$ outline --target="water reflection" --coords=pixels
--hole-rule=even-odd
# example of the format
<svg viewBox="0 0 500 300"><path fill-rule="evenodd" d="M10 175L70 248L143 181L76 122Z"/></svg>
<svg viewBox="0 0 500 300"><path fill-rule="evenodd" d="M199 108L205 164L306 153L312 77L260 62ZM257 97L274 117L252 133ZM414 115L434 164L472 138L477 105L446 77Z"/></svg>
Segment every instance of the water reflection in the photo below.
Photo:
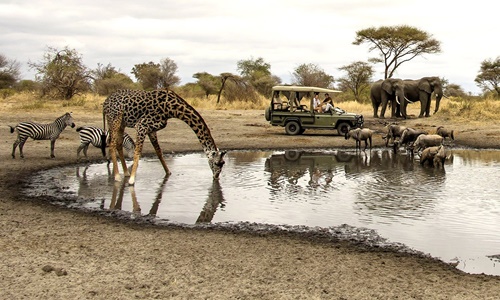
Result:
<svg viewBox="0 0 500 300"><path fill-rule="evenodd" d="M196 221L196 223L210 223L214 217L215 213L219 207L222 209L224 208L225 202L222 190L220 184L219 180L214 180L211 188L209 191L207 199L199 216Z"/></svg>
<svg viewBox="0 0 500 300"><path fill-rule="evenodd" d="M203 153L171 156L166 159L174 175L165 178L162 168L157 168L157 160L141 160L142 168L135 186L131 187L121 182L115 183L105 163L74 167L44 171L34 176L34 185L31 190L67 199L72 192L77 200L75 204L88 208L120 211L133 218L146 218L160 222L167 221L187 224L204 223L243 222L330 227L345 224L373 229L390 241L399 242L447 261L456 261L459 268L467 271L500 274L498 264L500 225L500 186L490 183L499 181L500 151L453 150L443 169L420 165L419 160L402 153L395 153L390 149L375 149L362 152L336 149L307 151L236 151L228 154L224 171L219 181L213 181Z"/></svg>
<svg viewBox="0 0 500 300"><path fill-rule="evenodd" d="M165 176L156 188L149 185L148 191L154 190L154 196L151 202L151 192L145 193L144 191L136 192L135 186L129 186L126 179L116 182L108 165L106 173L100 173L92 171L90 176L87 174L91 165L87 165L83 167L77 165L75 174L78 181L78 190L77 194L80 199L95 199L97 195L104 196L99 205L99 209L106 209L119 211L130 212L132 218L144 218L155 219L161 211L160 206L165 193L169 176ZM219 180L213 180L204 204L195 223L210 223L218 209L223 209L225 205L224 195ZM148 213L142 214L140 196L148 199L143 199L142 204L151 204ZM151 179L146 179L151 183ZM140 181L138 185L142 185Z"/></svg>

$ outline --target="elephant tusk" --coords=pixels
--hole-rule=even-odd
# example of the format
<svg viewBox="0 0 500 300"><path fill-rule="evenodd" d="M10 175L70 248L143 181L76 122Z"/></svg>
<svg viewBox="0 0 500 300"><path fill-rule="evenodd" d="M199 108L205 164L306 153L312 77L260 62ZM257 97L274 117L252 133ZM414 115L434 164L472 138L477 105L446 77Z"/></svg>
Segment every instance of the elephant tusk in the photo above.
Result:
<svg viewBox="0 0 500 300"><path fill-rule="evenodd" d="M405 100L409 102L410 103L414 103L414 101L410 101L405 95Z"/></svg>
<svg viewBox="0 0 500 300"><path fill-rule="evenodd" d="M396 100L397 104L401 105L400 104L399 97L397 96L396 95Z"/></svg>

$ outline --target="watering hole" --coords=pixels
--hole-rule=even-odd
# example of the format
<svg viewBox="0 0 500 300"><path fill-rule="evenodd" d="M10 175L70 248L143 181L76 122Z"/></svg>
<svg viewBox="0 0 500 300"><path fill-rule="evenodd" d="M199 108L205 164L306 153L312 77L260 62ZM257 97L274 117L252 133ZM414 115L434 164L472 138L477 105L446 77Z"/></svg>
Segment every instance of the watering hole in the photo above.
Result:
<svg viewBox="0 0 500 300"><path fill-rule="evenodd" d="M300 226L317 230L328 228L337 233L349 227L354 234L373 233L392 243L402 244L411 249L425 253L449 263L466 272L500 275L500 186L499 181L500 151L453 149L442 170L421 166L418 161L403 154L395 154L388 150L375 149L364 153L343 150L283 151L232 151L227 154L224 168L219 181L214 181L204 153L194 153L165 156L172 174L167 179L157 158L141 158L135 185L129 188L124 182L115 182L106 163L62 167L43 171L33 175L25 192L30 196L48 195L54 203L91 210L118 211L131 218L148 218L157 223L204 224L243 223Z"/></svg>

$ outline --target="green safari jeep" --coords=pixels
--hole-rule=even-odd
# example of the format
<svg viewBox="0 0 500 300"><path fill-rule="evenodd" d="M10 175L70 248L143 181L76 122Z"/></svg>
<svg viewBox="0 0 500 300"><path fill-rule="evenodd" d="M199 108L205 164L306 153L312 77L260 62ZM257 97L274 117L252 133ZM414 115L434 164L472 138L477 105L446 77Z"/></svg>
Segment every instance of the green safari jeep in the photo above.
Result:
<svg viewBox="0 0 500 300"><path fill-rule="evenodd" d="M339 135L344 135L352 128L359 128L363 127L364 119L362 115L353 113L349 113L335 106L330 112L322 113L315 112L312 108L313 106L313 97L315 93L319 93L320 99L324 98L325 93L332 94L341 92L336 90L315 87L299 86L274 86L270 106L265 109L265 118L274 126L281 126L285 127L285 132L289 135L295 135L302 134L307 129L323 129L336 130ZM303 98L310 99L308 105L300 103Z"/></svg>

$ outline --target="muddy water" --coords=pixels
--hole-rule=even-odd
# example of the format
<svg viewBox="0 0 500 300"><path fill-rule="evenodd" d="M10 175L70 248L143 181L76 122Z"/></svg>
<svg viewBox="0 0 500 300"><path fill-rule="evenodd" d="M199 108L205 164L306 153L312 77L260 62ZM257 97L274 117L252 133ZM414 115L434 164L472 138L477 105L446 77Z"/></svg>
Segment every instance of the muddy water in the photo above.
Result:
<svg viewBox="0 0 500 300"><path fill-rule="evenodd" d="M456 263L458 268L467 272L500 275L500 151L454 150L442 170L420 166L417 159L383 150L360 153L340 151L294 151L268 152L264 151L232 152L228 154L223 172L219 181L212 181L206 157L198 153L168 157L167 162L173 174L165 179L163 170L157 159L141 159L135 187L129 187L123 182L114 182L105 163L60 168L37 174L30 191L37 190L37 194L48 194L65 200L65 205L104 210L118 210L129 214L131 218L146 217L156 221L188 224L230 222L247 222L328 227L346 224L362 228L374 229L381 236L393 242L398 242L448 262Z"/></svg>

